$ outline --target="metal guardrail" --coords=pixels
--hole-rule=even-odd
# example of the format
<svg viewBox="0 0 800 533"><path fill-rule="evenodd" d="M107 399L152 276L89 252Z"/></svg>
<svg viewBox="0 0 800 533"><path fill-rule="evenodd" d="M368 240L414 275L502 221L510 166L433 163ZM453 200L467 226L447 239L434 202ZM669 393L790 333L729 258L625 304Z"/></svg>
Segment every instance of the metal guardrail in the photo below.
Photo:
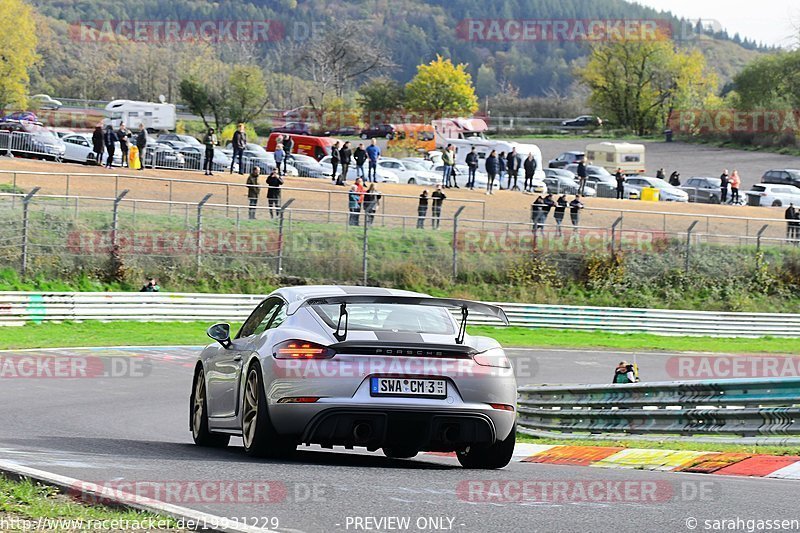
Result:
<svg viewBox="0 0 800 533"><path fill-rule="evenodd" d="M226 320L237 321L245 319L262 296L257 295L181 293L70 293L0 292L0 324L20 324L28 322L78 320L125 320L148 321ZM736 337L761 336L800 337L800 314L721 313L694 311L539 305L535 304L496 303L504 309L512 326L531 328L550 328L580 330L597 330L620 333L651 333L665 335L691 335ZM500 325L497 320L473 314L469 319L472 325Z"/></svg>
<svg viewBox="0 0 800 533"><path fill-rule="evenodd" d="M30 157L60 161L64 154L65 150L63 142L48 131L35 132L7 131L0 131L0 155L5 155L9 154L15 156Z"/></svg>
<svg viewBox="0 0 800 533"><path fill-rule="evenodd" d="M627 438L638 440L664 439L664 435L674 435L686 440L768 444L800 444L800 378L756 378L696 382L664 382L617 385L545 386L526 386L519 389L518 427L521 432L541 437L590 439Z"/></svg>

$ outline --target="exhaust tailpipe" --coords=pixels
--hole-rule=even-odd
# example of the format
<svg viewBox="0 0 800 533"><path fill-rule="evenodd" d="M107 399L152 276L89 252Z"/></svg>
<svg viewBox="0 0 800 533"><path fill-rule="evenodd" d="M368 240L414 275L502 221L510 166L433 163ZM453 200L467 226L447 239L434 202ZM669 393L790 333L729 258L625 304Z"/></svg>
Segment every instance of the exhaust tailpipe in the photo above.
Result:
<svg viewBox="0 0 800 533"><path fill-rule="evenodd" d="M458 438L459 434L459 427L456 425L449 425L444 428L442 434L443 440L447 443L451 443L455 442Z"/></svg>
<svg viewBox="0 0 800 533"><path fill-rule="evenodd" d="M361 422L354 425L353 432L353 437L357 443L363 443L369 440L372 435L372 428L370 424L365 422Z"/></svg>

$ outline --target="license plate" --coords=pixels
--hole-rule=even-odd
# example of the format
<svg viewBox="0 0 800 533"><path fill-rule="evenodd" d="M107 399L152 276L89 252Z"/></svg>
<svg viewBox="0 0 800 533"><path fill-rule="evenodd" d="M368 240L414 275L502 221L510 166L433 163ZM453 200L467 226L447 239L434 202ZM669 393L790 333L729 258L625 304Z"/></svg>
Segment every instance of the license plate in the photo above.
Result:
<svg viewBox="0 0 800 533"><path fill-rule="evenodd" d="M371 396L395 396L418 397L428 397L443 398L447 396L446 380L430 379L404 378L393 378L371 377Z"/></svg>

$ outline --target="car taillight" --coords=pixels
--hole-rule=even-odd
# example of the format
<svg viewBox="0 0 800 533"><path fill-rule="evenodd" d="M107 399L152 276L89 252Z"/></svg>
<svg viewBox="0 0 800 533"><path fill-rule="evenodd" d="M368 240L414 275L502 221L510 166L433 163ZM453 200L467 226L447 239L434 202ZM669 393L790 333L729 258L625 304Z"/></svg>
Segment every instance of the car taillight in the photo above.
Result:
<svg viewBox="0 0 800 533"><path fill-rule="evenodd" d="M308 341L296 340L288 340L277 344L274 348L274 357L278 359L327 359L332 358L335 354L334 350L322 345Z"/></svg>
<svg viewBox="0 0 800 533"><path fill-rule="evenodd" d="M491 403L489 404L493 409L509 411L514 411L514 407L512 405L495 403Z"/></svg>
<svg viewBox="0 0 800 533"><path fill-rule="evenodd" d="M281 404L282 403L314 403L318 401L321 397L285 397L279 399L277 403Z"/></svg>
<svg viewBox="0 0 800 533"><path fill-rule="evenodd" d="M511 368L511 364L502 349L498 348L494 348L481 353L475 354L473 355L473 359L478 365L491 367L506 368Z"/></svg>

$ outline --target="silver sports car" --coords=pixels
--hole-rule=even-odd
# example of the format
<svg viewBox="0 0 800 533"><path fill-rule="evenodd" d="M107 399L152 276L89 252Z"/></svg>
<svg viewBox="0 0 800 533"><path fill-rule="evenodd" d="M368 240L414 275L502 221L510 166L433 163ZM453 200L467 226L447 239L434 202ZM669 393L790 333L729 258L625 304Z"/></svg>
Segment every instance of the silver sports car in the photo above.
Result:
<svg viewBox="0 0 800 533"><path fill-rule="evenodd" d="M466 326L469 313L490 315L507 325L506 315L499 307L463 300L436 298L412 292L378 288L339 286L307 286L278 289L257 306L233 338L228 324L214 324L207 333L215 342L201 352L195 370L190 403L190 427L195 443L202 446L226 446L231 436L241 436L247 454L274 457L292 453L298 444L317 444L323 446L365 447L371 451L381 449L388 458L409 458L421 451L456 452L461 465L470 468L502 468L511 460L515 444L516 384L511 365L499 344L491 338L467 335Z"/></svg>

